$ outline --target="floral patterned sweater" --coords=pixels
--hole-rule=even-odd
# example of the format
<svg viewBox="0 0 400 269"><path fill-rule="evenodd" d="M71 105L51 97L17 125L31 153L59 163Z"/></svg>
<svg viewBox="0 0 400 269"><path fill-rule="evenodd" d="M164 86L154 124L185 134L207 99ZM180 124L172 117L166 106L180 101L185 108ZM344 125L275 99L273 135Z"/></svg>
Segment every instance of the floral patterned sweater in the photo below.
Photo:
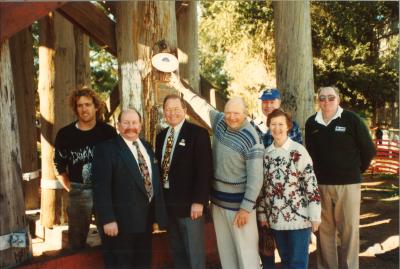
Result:
<svg viewBox="0 0 400 269"><path fill-rule="evenodd" d="M320 200L320 196L315 175L313 170L312 161L306 149L300 144L288 138L282 147L275 147L273 143L265 150L264 161L264 183L257 202L257 213L259 221L268 221L270 228L277 230L293 230L311 227L311 221L320 221L321 209Z"/></svg>

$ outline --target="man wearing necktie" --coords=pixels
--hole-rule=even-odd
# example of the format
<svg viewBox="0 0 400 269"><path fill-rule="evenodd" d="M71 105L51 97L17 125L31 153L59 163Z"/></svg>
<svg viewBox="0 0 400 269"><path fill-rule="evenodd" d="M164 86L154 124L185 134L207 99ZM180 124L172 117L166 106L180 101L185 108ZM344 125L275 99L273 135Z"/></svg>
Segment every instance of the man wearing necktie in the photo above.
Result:
<svg viewBox="0 0 400 269"><path fill-rule="evenodd" d="M169 126L157 135L156 144L156 156L159 161L161 178L168 215L168 232L175 269L205 269L204 231L204 211L207 206L209 199L210 184L213 176L212 157L209 135L206 129L185 121L186 107L184 102L178 95L167 95L164 100L163 105L164 117Z"/></svg>
<svg viewBox="0 0 400 269"><path fill-rule="evenodd" d="M103 142L96 147L94 152L93 173L96 179L94 183L94 203L102 242L106 268L151 268L151 245L152 225L155 221L162 228L166 228L167 220L166 210L160 184L158 166L153 152L150 145L139 138L141 127L141 119L139 113L133 109L126 109L119 114L117 127L120 135L113 139Z"/></svg>

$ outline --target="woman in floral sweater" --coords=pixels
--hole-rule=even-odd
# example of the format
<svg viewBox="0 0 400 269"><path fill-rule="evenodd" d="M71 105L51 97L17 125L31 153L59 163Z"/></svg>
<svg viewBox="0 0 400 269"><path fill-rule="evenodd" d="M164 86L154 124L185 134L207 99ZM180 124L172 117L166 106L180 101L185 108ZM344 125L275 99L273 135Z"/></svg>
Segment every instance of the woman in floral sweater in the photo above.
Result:
<svg viewBox="0 0 400 269"><path fill-rule="evenodd" d="M284 269L306 269L308 266L308 247L310 240L311 231L316 232L319 228L321 211L320 198L316 178L313 170L312 161L306 149L300 144L292 140L288 137L288 133L291 127L292 120L283 110L276 109L268 116L267 125L271 131L274 141L265 151L264 160L264 180L263 187L260 194L257 207L258 219L260 226L265 226L271 228Z"/></svg>

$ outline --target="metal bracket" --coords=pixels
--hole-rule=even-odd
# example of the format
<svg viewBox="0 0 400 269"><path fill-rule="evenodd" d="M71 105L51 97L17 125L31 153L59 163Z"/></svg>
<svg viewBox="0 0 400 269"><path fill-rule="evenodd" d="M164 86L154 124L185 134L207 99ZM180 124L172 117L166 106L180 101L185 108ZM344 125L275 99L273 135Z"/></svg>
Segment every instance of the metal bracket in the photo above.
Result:
<svg viewBox="0 0 400 269"><path fill-rule="evenodd" d="M16 233L12 233L5 235L0 236L0 251L2 251L13 247L16 248L26 248L27 246L27 237L28 239L26 232L14 232Z"/></svg>
<svg viewBox="0 0 400 269"><path fill-rule="evenodd" d="M41 188L44 189L63 189L63 187L60 182L56 179L43 179L42 177L41 182Z"/></svg>
<svg viewBox="0 0 400 269"><path fill-rule="evenodd" d="M31 181L31 180L39 178L40 176L41 169L37 169L39 170L23 173L22 176L23 180L26 181Z"/></svg>

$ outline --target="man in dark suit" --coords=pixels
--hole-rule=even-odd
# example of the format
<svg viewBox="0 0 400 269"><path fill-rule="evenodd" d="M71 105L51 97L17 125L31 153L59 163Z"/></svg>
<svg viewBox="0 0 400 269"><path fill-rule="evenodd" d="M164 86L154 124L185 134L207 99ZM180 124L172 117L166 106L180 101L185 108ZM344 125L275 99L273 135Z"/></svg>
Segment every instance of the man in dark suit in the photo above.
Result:
<svg viewBox="0 0 400 269"><path fill-rule="evenodd" d="M163 105L164 117L169 126L158 135L156 141L156 156L159 161L160 171L169 220L168 231L175 269L205 269L204 231L204 212L209 200L210 183L213 176L212 157L210 141L207 130L185 120L186 108L184 101L178 95L167 95L164 100Z"/></svg>
<svg viewBox="0 0 400 269"><path fill-rule="evenodd" d="M118 130L120 135L113 139L104 142L97 145L94 152L93 173L95 179L94 186L94 204L103 247L106 268L151 268L151 247L152 223L157 222L161 228L167 225L167 216L161 188L157 163L150 145L138 137L141 130L141 119L139 113L132 109L122 111L118 119Z"/></svg>

